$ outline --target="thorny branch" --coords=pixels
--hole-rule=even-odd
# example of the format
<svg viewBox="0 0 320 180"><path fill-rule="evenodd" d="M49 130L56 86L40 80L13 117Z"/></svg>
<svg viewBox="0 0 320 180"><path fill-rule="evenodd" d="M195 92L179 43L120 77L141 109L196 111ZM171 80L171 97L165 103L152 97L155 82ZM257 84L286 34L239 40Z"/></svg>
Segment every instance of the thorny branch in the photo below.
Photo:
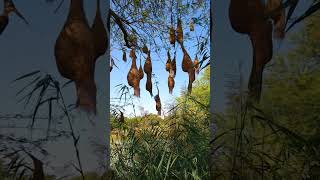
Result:
<svg viewBox="0 0 320 180"><path fill-rule="evenodd" d="M116 24L118 25L122 32L124 36L125 43L128 48L131 48L132 46L129 42L128 38L129 36L127 30L126 30L124 25L123 22L127 22L119 16L111 9L109 11L110 16L112 16Z"/></svg>

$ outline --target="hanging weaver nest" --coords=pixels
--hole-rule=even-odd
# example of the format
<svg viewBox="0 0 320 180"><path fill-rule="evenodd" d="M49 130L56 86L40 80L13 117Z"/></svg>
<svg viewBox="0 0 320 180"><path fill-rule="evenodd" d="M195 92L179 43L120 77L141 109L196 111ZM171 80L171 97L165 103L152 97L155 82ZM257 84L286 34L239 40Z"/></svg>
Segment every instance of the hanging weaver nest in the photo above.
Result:
<svg viewBox="0 0 320 180"><path fill-rule="evenodd" d="M167 54L167 61L165 67L166 71L168 71L169 72L171 68L171 59L170 54L168 49Z"/></svg>
<svg viewBox="0 0 320 180"><path fill-rule="evenodd" d="M174 87L175 83L174 78L174 73L172 69L170 69L168 80L168 85L169 93L172 94Z"/></svg>
<svg viewBox="0 0 320 180"><path fill-rule="evenodd" d="M194 24L193 19L191 19L189 25L190 31L194 31Z"/></svg>
<svg viewBox="0 0 320 180"><path fill-rule="evenodd" d="M149 51L147 46L145 44L142 49L142 52L146 54L148 54Z"/></svg>
<svg viewBox="0 0 320 180"><path fill-rule="evenodd" d="M122 58L125 63L127 60L126 53L125 49L122 50L123 52Z"/></svg>
<svg viewBox="0 0 320 180"><path fill-rule="evenodd" d="M177 28L176 33L177 31L177 41L181 44L183 44L183 35L182 22L180 18L178 18L177 24Z"/></svg>
<svg viewBox="0 0 320 180"><path fill-rule="evenodd" d="M183 53L182 68L183 71L188 73L189 76L188 91L190 94L192 90L192 83L194 82L195 78L195 68L190 56L189 55L188 53L182 44L181 45Z"/></svg>
<svg viewBox="0 0 320 180"><path fill-rule="evenodd" d="M175 31L173 26L172 23L169 29L169 38L170 44L174 45L176 40L175 37Z"/></svg>
<svg viewBox="0 0 320 180"><path fill-rule="evenodd" d="M152 89L152 64L151 59L150 52L149 50L147 58L144 65L144 71L147 75L146 88L147 91L149 91L150 95L153 96Z"/></svg>
<svg viewBox="0 0 320 180"><path fill-rule="evenodd" d="M184 47L182 47L183 53L182 68L183 71L185 72L189 72L190 69L193 68L193 63L191 59L191 58L188 53Z"/></svg>
<svg viewBox="0 0 320 180"><path fill-rule="evenodd" d="M281 1L279 0L268 0L266 7L263 2L257 0L250 3L249 4L248 0L244 2L240 2L235 0L231 0L229 10L229 17L232 27L235 31L239 33L246 34L250 37L251 42L253 51L253 65L251 71L250 78L248 86L249 90L249 96L256 101L260 100L261 91L262 83L262 77L263 71L265 64L271 60L273 52L273 46L272 31L274 30L276 37L283 38L284 34L285 16L284 11L276 13L271 17L274 25L274 29L269 19L260 17L265 17L265 12L275 8L275 7L280 5Z"/></svg>
<svg viewBox="0 0 320 180"><path fill-rule="evenodd" d="M137 42L137 37L133 34L128 36L128 40L130 47L136 47L138 45Z"/></svg>
<svg viewBox="0 0 320 180"><path fill-rule="evenodd" d="M130 50L130 56L132 59L132 64L127 76L127 80L129 85L134 88L134 96L140 97L140 77L136 64L136 56L134 48Z"/></svg>
<svg viewBox="0 0 320 180"><path fill-rule="evenodd" d="M161 102L159 94L159 90L158 88L158 93L154 98L154 99L156 103L156 109L158 112L159 117L161 114Z"/></svg>

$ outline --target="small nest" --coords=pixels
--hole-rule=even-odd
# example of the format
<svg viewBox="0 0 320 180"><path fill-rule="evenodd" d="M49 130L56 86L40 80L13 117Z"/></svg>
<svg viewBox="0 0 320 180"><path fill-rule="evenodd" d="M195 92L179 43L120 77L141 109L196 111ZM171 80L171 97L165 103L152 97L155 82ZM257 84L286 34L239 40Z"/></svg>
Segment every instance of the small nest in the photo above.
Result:
<svg viewBox="0 0 320 180"><path fill-rule="evenodd" d="M149 50L147 46L145 44L142 49L142 52L146 54L148 54Z"/></svg>
<svg viewBox="0 0 320 180"><path fill-rule="evenodd" d="M132 59L132 64L127 76L127 80L129 85L134 88L134 96L140 97L140 75L136 65L136 56L135 51L133 48L130 52L130 56Z"/></svg>
<svg viewBox="0 0 320 180"><path fill-rule="evenodd" d="M153 96L152 91L152 64L150 55L150 51L149 50L147 58L144 65L144 71L147 75L146 88L147 91L149 91L150 95Z"/></svg>
<svg viewBox="0 0 320 180"><path fill-rule="evenodd" d="M177 35L177 41L181 44L183 44L183 35L182 22L180 18L178 18L177 27L177 31L176 29Z"/></svg>
<svg viewBox="0 0 320 180"><path fill-rule="evenodd" d="M159 92L154 98L156 102L156 110L158 111L158 115L161 116L161 102L159 94Z"/></svg>
<svg viewBox="0 0 320 180"><path fill-rule="evenodd" d="M125 50L124 49L122 50L123 52L122 58L124 62L127 62L127 59Z"/></svg>
<svg viewBox="0 0 320 180"><path fill-rule="evenodd" d="M194 26L193 19L191 19L189 25L190 31L194 31Z"/></svg>
<svg viewBox="0 0 320 180"><path fill-rule="evenodd" d="M172 94L174 87L175 83L174 78L174 72L171 70L169 74L168 81L168 85L169 93Z"/></svg>
<svg viewBox="0 0 320 180"><path fill-rule="evenodd" d="M183 56L182 65L182 69L183 71L188 73L189 72L192 67L193 69L193 63L191 59L191 58L187 52L184 47L182 47L183 51Z"/></svg>
<svg viewBox="0 0 320 180"><path fill-rule="evenodd" d="M175 37L175 31L173 25L171 25L169 29L169 38L170 44L174 45L176 40Z"/></svg>

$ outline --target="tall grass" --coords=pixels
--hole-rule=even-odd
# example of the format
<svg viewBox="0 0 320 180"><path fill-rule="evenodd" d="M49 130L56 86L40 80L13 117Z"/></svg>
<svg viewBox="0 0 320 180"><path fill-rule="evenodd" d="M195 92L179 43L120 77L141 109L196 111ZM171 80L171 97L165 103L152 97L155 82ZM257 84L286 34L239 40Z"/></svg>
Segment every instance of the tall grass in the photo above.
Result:
<svg viewBox="0 0 320 180"><path fill-rule="evenodd" d="M183 114L178 115L174 113L163 120L156 119L150 126L140 126L137 128L134 124L128 125L117 126L117 140L111 142L112 149L111 154L111 167L116 173L116 179L208 179L209 175L209 169L208 162L210 150L209 143L210 134L209 129L209 113L205 116L194 116L186 106L180 106L176 110Z"/></svg>

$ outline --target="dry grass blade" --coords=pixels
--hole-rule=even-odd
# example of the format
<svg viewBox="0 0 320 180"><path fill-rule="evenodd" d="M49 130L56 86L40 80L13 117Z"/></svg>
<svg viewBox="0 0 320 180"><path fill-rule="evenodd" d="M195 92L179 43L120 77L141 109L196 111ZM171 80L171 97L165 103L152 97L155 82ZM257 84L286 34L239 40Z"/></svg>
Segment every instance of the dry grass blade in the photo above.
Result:
<svg viewBox="0 0 320 180"><path fill-rule="evenodd" d="M8 169L10 170L15 168L14 167L16 163L19 158L19 156L17 155L15 156L11 159L11 160L8 165Z"/></svg>
<svg viewBox="0 0 320 180"><path fill-rule="evenodd" d="M129 94L129 87L123 84L119 84L120 85L116 85L121 87L120 88L118 92L119 94L120 92L120 98L119 98L121 102L123 95L126 97L124 97L124 101L128 100L127 99L127 94Z"/></svg>
<svg viewBox="0 0 320 180"><path fill-rule="evenodd" d="M43 101L41 100L44 98L48 88L50 84L52 79L51 78L49 75L47 75L44 80L46 80L42 82L38 84L38 85L42 87L42 88L38 97L37 103L33 113L32 123L31 124L31 128L33 128L35 121L36 116L38 112L39 107L43 104L49 101L56 100L58 99L56 98L50 98Z"/></svg>
<svg viewBox="0 0 320 180"><path fill-rule="evenodd" d="M25 174L27 170L25 167L20 173L18 179L19 180L21 179L22 180L24 175L25 175Z"/></svg>
<svg viewBox="0 0 320 180"><path fill-rule="evenodd" d="M19 91L16 93L16 97L17 96L20 94L27 88L36 82L42 77L40 76L37 77L25 86Z"/></svg>
<svg viewBox="0 0 320 180"><path fill-rule="evenodd" d="M287 27L287 24L292 15L296 8L299 1L300 0L293 0L291 1L292 3L289 8L287 15L286 24L285 24Z"/></svg>
<svg viewBox="0 0 320 180"><path fill-rule="evenodd" d="M201 71L210 65L210 62L208 62L203 66L201 67L199 71Z"/></svg>
<svg viewBox="0 0 320 180"><path fill-rule="evenodd" d="M58 102L59 98L59 90L60 92L59 82L53 79L51 75L47 74L42 78L39 76L32 81L26 86L21 89L17 94L18 95L25 91L28 87L35 83L36 83L33 89L20 99L19 102L25 99L25 108L30 102L30 101L37 90L40 90L37 99L35 107L33 111L31 125L31 129L33 128L39 108L43 105L43 104L48 103L49 111L48 117L49 121L48 129L50 125L52 118L52 102L54 101ZM38 71L34 71L36 72L29 73L20 77L16 79L16 81L21 80L25 78L33 75L39 73ZM53 89L50 88L52 88L56 91L56 95L54 96L48 94L48 91ZM65 85L72 82L68 81Z"/></svg>
<svg viewBox="0 0 320 180"><path fill-rule="evenodd" d="M65 0L61 0L57 7L54 11L55 15L61 7L64 1ZM56 0L48 0L53 2L54 1L58 1Z"/></svg>
<svg viewBox="0 0 320 180"><path fill-rule="evenodd" d="M20 161L16 162L12 168L13 172L13 177L16 177L18 175L18 171L22 168L22 170L26 170L28 169L24 168L25 166L25 161L24 163L25 158L21 158L23 159L20 159ZM21 175L20 173L20 175L19 178Z"/></svg>
<svg viewBox="0 0 320 180"><path fill-rule="evenodd" d="M297 134L282 126L268 119L265 119L267 118L260 116L257 115L253 116L253 117L259 120L263 120L265 122L269 123L270 125L275 127L280 130L280 131L288 136L290 136L302 142L307 143L307 141L303 138Z"/></svg>
<svg viewBox="0 0 320 180"><path fill-rule="evenodd" d="M30 73L26 73L28 74L23 75L12 81L12 83L26 78L34 75L40 73L40 72L41 71L37 70Z"/></svg>
<svg viewBox="0 0 320 180"><path fill-rule="evenodd" d="M205 51L202 58L199 62L200 63L198 63L200 67L200 71L209 65L210 65L210 60L211 62L210 57L207 52L208 51ZM203 64L208 60L209 60L204 66Z"/></svg>
<svg viewBox="0 0 320 180"><path fill-rule="evenodd" d="M9 159L9 162L6 164L5 165L6 170L9 175L15 179L20 180L22 180L26 177L23 177L27 170L31 171L33 170L29 167L28 166L25 161L25 158L20 155L19 152L23 151L21 150L16 150L12 148L12 150L13 152L6 155L1 158L5 159L5 158ZM19 172L20 170L20 174Z"/></svg>
<svg viewBox="0 0 320 180"><path fill-rule="evenodd" d="M75 81L72 80L71 80L67 81L67 82L63 84L61 88L63 88L72 83L73 82Z"/></svg>
<svg viewBox="0 0 320 180"><path fill-rule="evenodd" d="M78 173L82 172L81 169L79 169L74 163L70 164L74 167L75 170L76 168L76 171L80 172Z"/></svg>
<svg viewBox="0 0 320 180"><path fill-rule="evenodd" d="M50 134L49 135L50 129L52 118L52 102L53 100L57 100L58 99L51 98L48 102L49 108L48 117L48 121L47 134L47 138L48 138Z"/></svg>
<svg viewBox="0 0 320 180"><path fill-rule="evenodd" d="M308 11L307 9L306 12L295 20L295 21L290 24L286 31L287 32L295 25L300 22L304 20L306 18L312 15L320 9L320 2L318 2L314 4L309 8L308 7Z"/></svg>
<svg viewBox="0 0 320 180"><path fill-rule="evenodd" d="M36 90L38 90L39 87L35 86L37 87L33 87L35 88L29 93L23 97L19 100L18 99L18 103L25 99L26 99L24 107L26 107L28 105L31 98L33 94Z"/></svg>

